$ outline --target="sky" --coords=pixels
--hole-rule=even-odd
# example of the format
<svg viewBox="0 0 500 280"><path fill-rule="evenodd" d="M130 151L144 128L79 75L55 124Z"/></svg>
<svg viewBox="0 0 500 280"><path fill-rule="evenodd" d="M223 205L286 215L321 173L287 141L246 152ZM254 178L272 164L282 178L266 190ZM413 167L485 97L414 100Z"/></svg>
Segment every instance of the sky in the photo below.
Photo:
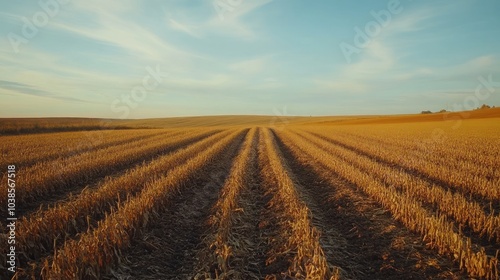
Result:
<svg viewBox="0 0 500 280"><path fill-rule="evenodd" d="M359 115L417 113L424 110L437 111L443 109L458 111L487 104L500 106L500 0L417 1L407 0L330 0L326 1L262 0L41 0L37 1L2 1L0 12L0 117L66 117L145 118L209 115Z"/></svg>

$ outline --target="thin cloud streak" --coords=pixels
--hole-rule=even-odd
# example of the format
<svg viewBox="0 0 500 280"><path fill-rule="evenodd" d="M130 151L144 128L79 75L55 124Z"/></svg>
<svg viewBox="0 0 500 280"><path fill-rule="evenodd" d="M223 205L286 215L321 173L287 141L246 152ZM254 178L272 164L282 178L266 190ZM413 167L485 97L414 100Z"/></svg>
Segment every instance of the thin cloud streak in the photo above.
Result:
<svg viewBox="0 0 500 280"><path fill-rule="evenodd" d="M36 88L30 85L15 82L0 80L0 89L4 89L9 91L13 93L19 93L33 96L50 98L64 101L77 102L92 104L97 104L94 102L90 101L68 96L64 96L56 95L52 93Z"/></svg>

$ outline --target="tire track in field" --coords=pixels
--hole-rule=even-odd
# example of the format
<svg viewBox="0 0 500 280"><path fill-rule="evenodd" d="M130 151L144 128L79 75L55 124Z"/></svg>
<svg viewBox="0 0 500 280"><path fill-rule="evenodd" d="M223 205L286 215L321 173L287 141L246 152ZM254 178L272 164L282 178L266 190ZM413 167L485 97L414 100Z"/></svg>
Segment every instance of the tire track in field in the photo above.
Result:
<svg viewBox="0 0 500 280"><path fill-rule="evenodd" d="M158 219L144 231L140 238L133 243L120 268L108 276L113 279L122 279L127 276L136 279L186 279L192 276L194 266L196 262L196 254L203 244L202 239L207 228L207 220L210 215L210 210L218 199L219 191L228 175L231 165L248 131L241 135L226 149L225 157L214 162L209 168L205 168L205 176L201 176L190 182L185 182L185 186L173 197L171 206L163 213L159 213Z"/></svg>
<svg viewBox="0 0 500 280"><path fill-rule="evenodd" d="M419 236L410 232L399 223L394 220L389 213L381 208L372 200L358 191L356 187L346 182L336 174L314 162L314 158L294 150L283 141L284 136L275 132L277 142L286 160L299 181L304 196L312 212L318 227L323 231L322 241L332 239L333 243L338 242L336 235L330 237L328 233L337 231L341 235L340 243L335 248L335 254L329 252L330 246L324 245L326 254L347 273L347 278L360 279L460 279L464 277L449 259L436 255L432 250L426 249Z"/></svg>
<svg viewBox="0 0 500 280"><path fill-rule="evenodd" d="M46 209L50 207L55 207L57 204L75 199L81 191L98 187L100 182L104 179L109 178L115 178L121 176L130 169L141 164L151 162L158 158L174 151L188 146L218 132L219 131L211 131L192 138L187 137L175 143L168 144L163 147L159 153L147 153L141 158L126 164L123 164L116 168L99 172L94 176L88 177L77 183L72 183L63 188L59 188L57 192L49 193L39 198L35 201L20 203L19 204L17 211L18 218L29 215L33 212L39 210Z"/></svg>

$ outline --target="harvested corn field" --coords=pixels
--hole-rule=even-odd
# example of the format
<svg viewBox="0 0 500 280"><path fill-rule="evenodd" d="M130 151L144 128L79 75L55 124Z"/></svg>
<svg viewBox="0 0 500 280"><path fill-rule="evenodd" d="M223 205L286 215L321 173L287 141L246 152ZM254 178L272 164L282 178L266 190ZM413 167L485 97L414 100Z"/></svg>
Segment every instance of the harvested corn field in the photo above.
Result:
<svg viewBox="0 0 500 280"><path fill-rule="evenodd" d="M457 130L438 122L384 122L368 124L311 119L308 123L301 119L280 126L263 124L233 126L223 125L173 128L79 131L0 136L2 172L1 183L4 187L15 182L15 210L6 194L0 198L2 216L15 216L15 274L7 270L10 249L2 245L2 279L356 279L499 279L500 221L500 130L496 118L466 120ZM2 222L1 244L10 244L12 230L5 218Z"/></svg>

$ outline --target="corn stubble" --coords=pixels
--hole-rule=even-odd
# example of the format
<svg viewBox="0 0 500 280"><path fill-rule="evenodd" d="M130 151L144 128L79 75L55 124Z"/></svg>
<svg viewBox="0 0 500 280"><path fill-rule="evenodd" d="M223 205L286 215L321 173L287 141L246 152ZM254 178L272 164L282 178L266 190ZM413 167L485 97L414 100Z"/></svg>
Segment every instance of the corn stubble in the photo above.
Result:
<svg viewBox="0 0 500 280"><path fill-rule="evenodd" d="M194 144L161 157L150 163L141 165L128 171L122 176L106 180L93 191L84 191L75 199L48 209L39 211L20 221L18 227L17 237L21 245L20 249L31 257L36 258L45 252L59 239L68 239L91 226L90 221L94 224L123 201L141 191L143 187L154 180L161 173L167 173L177 166L199 153L205 150L216 142L224 138L229 133L223 132L206 138Z"/></svg>
<svg viewBox="0 0 500 280"><path fill-rule="evenodd" d="M92 277L99 278L103 272L107 272L110 267L118 262L120 255L120 250L129 245L131 236L147 224L150 217L158 214L167 203L169 196L182 186L183 182L195 176L197 171L207 165L219 155L228 144L235 139L237 135L243 132L237 131L226 137L221 141L176 168L169 173L146 185L141 193L125 202L117 211L113 212L100 222L97 228L82 235L78 241L74 240L65 243L63 247L55 253L54 257L50 262L46 259L42 273L43 277L49 279L63 279Z"/></svg>
<svg viewBox="0 0 500 280"><path fill-rule="evenodd" d="M301 193L301 187L279 148L284 146L298 163L318 171L318 179L335 188L339 179L354 185L359 193L389 211L392 217L410 230L420 235L425 245L436 253L449 258L468 277L499 280L500 218L500 176L499 145L494 132L467 138L460 132L449 133L447 141L422 144L426 140L416 131L397 126L381 131L364 127L339 127L300 126L279 130L253 127L249 129L238 128L210 129L130 130L129 134L122 132L109 132L98 145L77 147L80 154L64 153L81 138L75 132L57 133L62 141L49 143L50 135L3 136L7 140L0 148L3 152L17 136L27 149L19 158L26 168L18 172L23 178L19 187L19 203L37 203L42 206L52 205L26 214L17 221L17 239L21 265L14 279L98 279L112 275L135 242L168 209L177 193L187 188L215 164L223 161L230 146L242 144L221 187L217 200L207 216L206 229L196 248L196 263L192 264L192 279L333 279L352 278L348 271L327 260L319 238L325 234L313 224L313 215ZM74 186L80 193L54 204L49 198ZM96 182L92 188L84 190L85 181ZM7 235L1 234L0 241L5 244ZM248 192L258 190L262 192L251 196ZM0 204L4 208L6 201L3 195ZM49 170L60 166L60 171ZM249 220L248 215L259 216ZM38 138L43 145L34 143ZM387 139L387 132L394 133ZM0 261L5 262L3 253Z"/></svg>
<svg viewBox="0 0 500 280"><path fill-rule="evenodd" d="M319 164L323 165L351 183L357 186L364 192L381 204L392 213L394 218L400 221L411 230L422 234L424 240L431 247L437 249L440 254L446 254L451 256L458 262L461 269L465 269L470 276L491 279L498 279L498 250L495 256L488 255L483 247L472 244L471 239L456 231L453 222L448 220L446 216L426 209L421 202L412 197L410 193L401 193L392 185L386 183L380 179L374 178L371 172L360 169L356 165L328 149L329 144L325 141L321 142L316 141L310 142L294 133L286 132L283 137L286 144L290 146L295 152L307 154ZM398 177L398 172L384 174L388 177Z"/></svg>
<svg viewBox="0 0 500 280"><path fill-rule="evenodd" d="M16 189L16 199L21 203L29 203L50 195L62 189L91 180L92 178L106 175L110 172L117 170L139 161L149 155L154 155L172 149L174 145L182 144L177 142L181 140L188 144L190 139L195 140L199 137L201 133L194 133L187 138L183 135L187 132L178 132L171 136L168 133L151 138L109 147L109 148L86 152L69 157L47 162L42 162L28 168L19 171L19 183ZM0 203L5 203L6 196L0 197ZM7 176L3 176L1 182L6 184Z"/></svg>
<svg viewBox="0 0 500 280"><path fill-rule="evenodd" d="M253 156L252 151L256 144L256 129L252 129L247 135L241 151L233 163L229 176L224 183L220 197L213 208L209 223L211 232L205 237L204 244L205 249L200 252L198 258L203 260L199 265L198 271L194 278L197 279L242 279L243 275L232 267L231 263L233 263L235 258L241 257L238 252L241 248L233 235L231 230L235 217L234 213L239 209L238 201L242 188L247 187L251 179L248 170ZM241 239L238 242L246 242Z"/></svg>
<svg viewBox="0 0 500 280"><path fill-rule="evenodd" d="M272 249L268 263L274 262L278 259L284 257L289 259L288 269L283 277L286 278L292 277L298 279L338 279L338 270L333 268L327 261L319 242L320 233L312 224L309 210L305 204L301 201L296 191L293 179L289 176L290 172L286 166L277 150L276 144L270 133L266 128L260 147L259 160L263 167L263 176L265 184L269 187L268 192L272 193L272 197L270 203L270 207L275 211L278 216L280 231L283 234L276 241Z"/></svg>

